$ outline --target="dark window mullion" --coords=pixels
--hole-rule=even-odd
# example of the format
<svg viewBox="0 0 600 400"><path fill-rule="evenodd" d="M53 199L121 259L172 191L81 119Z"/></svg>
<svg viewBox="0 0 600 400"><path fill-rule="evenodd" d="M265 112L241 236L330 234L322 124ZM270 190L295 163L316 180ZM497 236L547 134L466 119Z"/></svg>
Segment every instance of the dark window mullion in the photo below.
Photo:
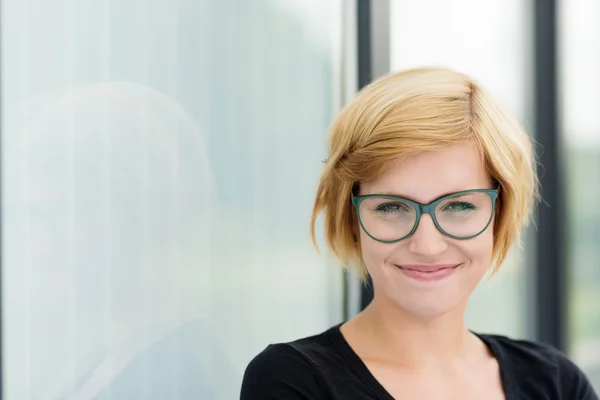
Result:
<svg viewBox="0 0 600 400"><path fill-rule="evenodd" d="M534 43L535 47L534 78L535 85L534 98L535 138L538 143L538 154L542 201L537 210L536 266L535 271L536 339L554 346L565 351L566 313L566 284L565 226L563 166L558 126L557 95L557 60L556 55L557 9L556 0L534 0Z"/></svg>

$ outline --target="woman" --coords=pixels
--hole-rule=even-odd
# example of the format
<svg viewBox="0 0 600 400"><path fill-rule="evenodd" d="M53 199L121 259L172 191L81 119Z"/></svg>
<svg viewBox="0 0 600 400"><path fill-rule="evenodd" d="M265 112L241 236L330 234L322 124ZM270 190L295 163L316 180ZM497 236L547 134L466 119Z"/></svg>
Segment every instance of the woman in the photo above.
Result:
<svg viewBox="0 0 600 400"><path fill-rule="evenodd" d="M270 345L248 365L242 386L241 399L509 399L598 399L583 373L561 353L545 345L498 336L472 333L465 325L464 316L468 298L487 271L496 272L529 216L537 193L537 182L531 141L510 115L478 84L466 76L447 69L414 69L383 77L363 90L339 115L332 125L329 154L317 193L312 220L313 239L315 218L324 212L327 244L345 265L356 265L361 277L371 276L375 295L371 304L356 317L319 335L284 344Z"/></svg>

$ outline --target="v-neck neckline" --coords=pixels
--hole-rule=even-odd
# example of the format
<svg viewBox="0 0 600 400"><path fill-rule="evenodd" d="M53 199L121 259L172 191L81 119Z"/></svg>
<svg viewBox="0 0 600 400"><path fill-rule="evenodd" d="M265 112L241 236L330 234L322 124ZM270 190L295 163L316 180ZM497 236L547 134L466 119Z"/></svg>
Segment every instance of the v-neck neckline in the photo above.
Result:
<svg viewBox="0 0 600 400"><path fill-rule="evenodd" d="M360 357L356 353L345 339L340 329L342 324L338 324L330 329L327 333L328 338L334 346L342 355L350 367L367 388L371 391L375 399L382 400L396 400L383 386L374 376ZM510 372L514 370L510 360L505 355L492 336L480 334L472 332L486 345L498 362L502 384L506 400L518 400L516 389L516 383L514 375Z"/></svg>

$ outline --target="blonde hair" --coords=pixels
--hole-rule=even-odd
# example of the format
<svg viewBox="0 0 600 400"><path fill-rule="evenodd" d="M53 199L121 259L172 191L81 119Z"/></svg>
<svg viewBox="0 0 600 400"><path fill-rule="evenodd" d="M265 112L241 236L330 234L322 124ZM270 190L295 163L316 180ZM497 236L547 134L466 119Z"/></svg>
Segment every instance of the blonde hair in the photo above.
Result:
<svg viewBox="0 0 600 400"><path fill-rule="evenodd" d="M367 273L360 250L358 221L351 200L351 192L359 182L374 180L394 161L400 157L419 152L439 149L458 142L475 142L481 152L487 172L500 188L499 206L496 216L492 260L492 274L502 264L512 243L520 240L522 228L528 221L539 191L532 141L511 115L486 91L466 75L445 68L421 68L390 74L375 81L363 89L336 117L330 129L329 152L317 191L311 221L311 232L314 244L318 247L315 235L315 223L320 213L324 212L325 238L330 249L344 265L357 267L360 277L365 278Z"/></svg>

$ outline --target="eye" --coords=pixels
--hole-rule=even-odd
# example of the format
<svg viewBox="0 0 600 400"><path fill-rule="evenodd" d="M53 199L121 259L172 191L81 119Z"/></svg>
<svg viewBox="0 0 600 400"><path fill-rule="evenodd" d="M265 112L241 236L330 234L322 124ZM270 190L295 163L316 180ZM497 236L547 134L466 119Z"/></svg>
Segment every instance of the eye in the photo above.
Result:
<svg viewBox="0 0 600 400"><path fill-rule="evenodd" d="M412 211L410 207L404 203L398 202L388 202L390 203L385 203L378 205L375 209L375 211L383 213L409 212Z"/></svg>
<svg viewBox="0 0 600 400"><path fill-rule="evenodd" d="M448 204L443 207L442 211L459 212L472 211L477 209L477 207L471 203L466 202L462 202L456 201L457 202L452 202Z"/></svg>

